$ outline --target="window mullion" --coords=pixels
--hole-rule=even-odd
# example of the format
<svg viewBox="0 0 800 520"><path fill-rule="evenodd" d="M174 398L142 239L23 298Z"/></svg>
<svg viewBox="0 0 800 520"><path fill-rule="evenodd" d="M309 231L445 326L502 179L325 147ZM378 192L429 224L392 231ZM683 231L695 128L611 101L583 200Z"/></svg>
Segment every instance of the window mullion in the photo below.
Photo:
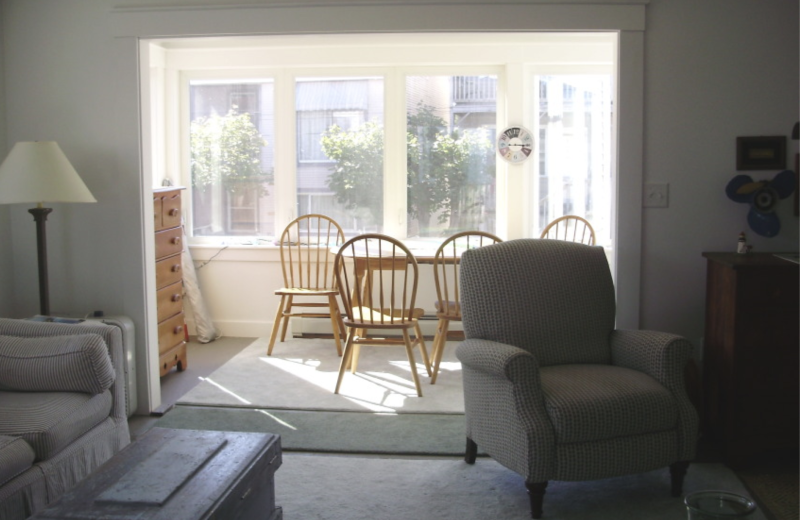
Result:
<svg viewBox="0 0 800 520"><path fill-rule="evenodd" d="M395 68L386 73L384 83L385 87L384 156L384 232L390 236L405 237L407 213L406 208L406 133L405 76L400 70Z"/></svg>

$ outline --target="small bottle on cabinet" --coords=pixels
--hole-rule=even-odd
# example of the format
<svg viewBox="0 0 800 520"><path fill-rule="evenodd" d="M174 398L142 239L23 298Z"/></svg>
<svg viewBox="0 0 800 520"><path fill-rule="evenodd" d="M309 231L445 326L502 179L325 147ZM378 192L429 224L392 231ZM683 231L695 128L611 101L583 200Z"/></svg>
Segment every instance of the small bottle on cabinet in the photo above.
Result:
<svg viewBox="0 0 800 520"><path fill-rule="evenodd" d="M748 251L745 234L744 232L740 232L738 239L737 252L737 253L742 254L746 254Z"/></svg>

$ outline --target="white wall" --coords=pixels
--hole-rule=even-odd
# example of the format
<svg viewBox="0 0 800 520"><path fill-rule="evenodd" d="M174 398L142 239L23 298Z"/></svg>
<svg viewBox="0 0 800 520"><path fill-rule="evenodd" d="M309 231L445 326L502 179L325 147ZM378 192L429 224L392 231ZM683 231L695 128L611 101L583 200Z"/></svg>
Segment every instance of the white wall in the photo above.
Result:
<svg viewBox="0 0 800 520"><path fill-rule="evenodd" d="M648 7L646 39L645 112L645 182L669 182L670 205L668 209L644 208L643 222L641 326L675 332L695 339L704 336L705 259L700 256L703 251L734 251L738 233L744 230L755 251L798 251L798 218L792 214L792 199L782 200L778 208L782 229L779 236L769 239L754 234L746 224L747 205L731 202L723 192L728 181L738 173L750 174L754 179L771 179L778 170L763 172L736 172L735 145L736 136L786 135L792 159L786 164L791 170L798 142L790 140L792 126L799 118L798 2L786 0L747 1L709 0L653 0Z"/></svg>
<svg viewBox="0 0 800 520"><path fill-rule="evenodd" d="M798 4L787 0L652 0L646 8L644 99L644 181L670 183L670 208L643 210L640 325L697 338L703 337L704 267L701 251L733 250L739 230L747 231L745 206L726 200L723 187L735 173L735 137L743 135L788 135L798 118ZM144 324L155 318L151 302L145 298L145 280L152 275L147 223L142 228L142 191L152 183L140 171L135 37L119 38L127 29L111 12L119 5L141 5L155 2L99 0L2 0L3 74L5 81L5 140L0 132L0 149L9 149L15 141L56 139L99 202L91 205L57 205L48 222L52 312L84 313L97 309L133 317L142 351L154 337ZM0 208L0 241L11 254L0 252L0 313L14 317L30 316L38 311L34 227L26 207ZM409 16L410 7L387 7L395 17L375 6L369 9L325 10L326 17L297 18L283 30L297 32L352 26L354 16L373 30L391 30L396 19L403 20L405 30L428 30L437 26L430 18ZM210 14L189 10L170 17L133 9L134 26L151 26L150 35L171 36L168 23L180 23L182 31L205 28ZM797 250L798 223L786 201L779 208L784 228L779 237L764 240L749 233L756 250ZM488 30L514 29L529 22L511 15L487 17ZM272 288L247 288L258 292L270 321L275 306L266 299ZM233 320L220 305L211 309L223 320ZM159 395L141 395L139 400L159 403ZM244 30L223 24L216 29L221 32ZM211 272L211 264L201 273L201 284ZM637 231L639 223L623 223ZM457 19L458 9L446 8ZM141 375L153 367L138 367ZM768 178L775 172L755 173Z"/></svg>

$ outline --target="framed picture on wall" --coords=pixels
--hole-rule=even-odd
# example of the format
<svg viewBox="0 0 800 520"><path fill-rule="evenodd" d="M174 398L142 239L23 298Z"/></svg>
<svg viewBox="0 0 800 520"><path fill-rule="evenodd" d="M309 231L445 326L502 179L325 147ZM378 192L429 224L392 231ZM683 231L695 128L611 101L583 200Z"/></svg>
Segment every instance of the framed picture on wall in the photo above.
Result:
<svg viewBox="0 0 800 520"><path fill-rule="evenodd" d="M737 137L736 146L736 164L737 170L757 170L786 169L786 136L757 136L755 137Z"/></svg>

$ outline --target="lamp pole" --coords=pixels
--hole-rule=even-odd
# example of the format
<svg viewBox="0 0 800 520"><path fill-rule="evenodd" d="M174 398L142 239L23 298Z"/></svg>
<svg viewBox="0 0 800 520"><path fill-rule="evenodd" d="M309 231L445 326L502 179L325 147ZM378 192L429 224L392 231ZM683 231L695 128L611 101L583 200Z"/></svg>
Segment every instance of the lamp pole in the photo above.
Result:
<svg viewBox="0 0 800 520"><path fill-rule="evenodd" d="M37 207L28 210L33 216L36 223L39 284L40 310L40 314L46 316L50 315L47 258L46 231L46 225L47 215L52 212L52 208L44 208L40 203Z"/></svg>

